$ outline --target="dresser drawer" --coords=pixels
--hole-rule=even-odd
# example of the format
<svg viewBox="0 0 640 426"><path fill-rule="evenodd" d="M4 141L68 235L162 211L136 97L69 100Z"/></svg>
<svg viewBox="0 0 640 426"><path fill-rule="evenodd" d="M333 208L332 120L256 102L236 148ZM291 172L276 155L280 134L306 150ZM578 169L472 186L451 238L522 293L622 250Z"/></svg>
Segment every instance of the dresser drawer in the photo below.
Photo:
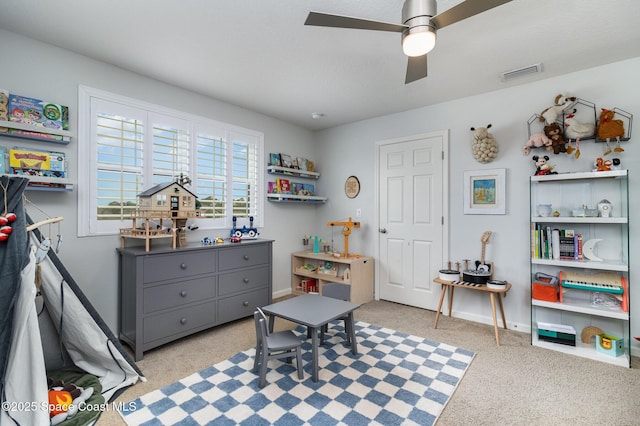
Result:
<svg viewBox="0 0 640 426"><path fill-rule="evenodd" d="M144 283L188 277L201 274L212 273L216 271L216 250L206 250L199 252L195 251L180 253L174 253L166 255L150 256L145 258L143 264Z"/></svg>
<svg viewBox="0 0 640 426"><path fill-rule="evenodd" d="M219 254L219 270L223 271L271 263L270 250L269 251L270 246L261 244L262 245L250 245L248 244L243 247L241 242L238 247L221 250Z"/></svg>
<svg viewBox="0 0 640 426"><path fill-rule="evenodd" d="M249 290L269 285L270 279L271 268L267 266L257 268L241 270L241 271L227 273L219 275L219 295L222 296Z"/></svg>
<svg viewBox="0 0 640 426"><path fill-rule="evenodd" d="M148 286L144 288L143 301L143 312L146 314L172 307L176 307L187 304L216 297L216 276L207 276L201 278L182 281L176 283L154 286Z"/></svg>
<svg viewBox="0 0 640 426"><path fill-rule="evenodd" d="M218 300L218 307L219 315L218 322L222 323L253 315L256 307L264 306L269 304L269 289L267 288L262 289L239 295L226 298L222 298Z"/></svg>
<svg viewBox="0 0 640 426"><path fill-rule="evenodd" d="M171 336L180 333L186 333L190 330L210 324L214 323L216 319L216 301L206 303L157 315L145 317L143 320L143 329L144 343Z"/></svg>

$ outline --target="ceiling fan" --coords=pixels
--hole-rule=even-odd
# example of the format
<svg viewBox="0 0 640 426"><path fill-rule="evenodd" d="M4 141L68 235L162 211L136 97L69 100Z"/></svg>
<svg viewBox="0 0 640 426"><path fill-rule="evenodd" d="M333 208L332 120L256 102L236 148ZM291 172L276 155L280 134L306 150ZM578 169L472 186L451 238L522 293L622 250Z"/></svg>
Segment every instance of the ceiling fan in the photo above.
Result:
<svg viewBox="0 0 640 426"><path fill-rule="evenodd" d="M506 3L512 0L467 0L454 6L440 14L436 14L437 10L436 0L405 0L402 10L402 24L396 24L318 12L310 12L304 25L385 31L402 33L402 44L404 53L408 56L408 63L405 84L418 80L427 76L427 54L435 45L437 30L446 26L452 24Z"/></svg>

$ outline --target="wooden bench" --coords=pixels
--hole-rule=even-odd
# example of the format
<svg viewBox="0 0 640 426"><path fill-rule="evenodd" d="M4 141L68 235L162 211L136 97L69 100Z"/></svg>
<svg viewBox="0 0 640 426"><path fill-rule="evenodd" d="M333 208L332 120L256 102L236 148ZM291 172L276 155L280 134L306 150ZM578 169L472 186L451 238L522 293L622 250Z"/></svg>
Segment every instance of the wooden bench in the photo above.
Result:
<svg viewBox="0 0 640 426"><path fill-rule="evenodd" d="M451 316L454 291L457 287L489 293L491 302L495 335L497 346L500 345L497 321L496 308L496 296L498 301L504 329L507 329L506 321L503 308L502 299L511 288L511 284L507 282L504 287L499 289L489 288L484 284L480 285L473 283L454 281L446 281L436 277L433 281L442 285L442 289L434 325L434 329L437 328L438 321L440 315L445 294L448 288L449 290L449 316Z"/></svg>

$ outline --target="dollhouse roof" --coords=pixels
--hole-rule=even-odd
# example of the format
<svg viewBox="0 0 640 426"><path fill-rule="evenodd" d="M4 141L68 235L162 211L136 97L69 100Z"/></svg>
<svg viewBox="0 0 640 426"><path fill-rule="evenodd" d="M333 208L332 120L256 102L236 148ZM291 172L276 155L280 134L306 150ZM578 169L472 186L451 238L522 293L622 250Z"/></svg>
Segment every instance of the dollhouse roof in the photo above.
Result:
<svg viewBox="0 0 640 426"><path fill-rule="evenodd" d="M174 185L179 187L183 190L187 192L197 198L195 194L187 189L183 186L176 182L168 182L164 183L160 183L138 194L138 197L149 197L170 187Z"/></svg>

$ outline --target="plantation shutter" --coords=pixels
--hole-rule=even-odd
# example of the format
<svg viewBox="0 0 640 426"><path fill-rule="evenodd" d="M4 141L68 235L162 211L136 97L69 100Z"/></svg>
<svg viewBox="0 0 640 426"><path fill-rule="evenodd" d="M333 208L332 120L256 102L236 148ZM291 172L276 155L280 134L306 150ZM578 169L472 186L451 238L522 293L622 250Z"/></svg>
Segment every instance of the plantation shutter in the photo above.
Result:
<svg viewBox="0 0 640 426"><path fill-rule="evenodd" d="M146 115L138 110L93 98L92 103L92 125L95 141L92 145L96 167L92 169L91 181L96 183L92 187L92 210L95 214L90 221L91 230L97 234L117 232L122 221L130 218L130 213L137 208L137 194L143 190L144 184L143 168L144 158L144 139Z"/></svg>

